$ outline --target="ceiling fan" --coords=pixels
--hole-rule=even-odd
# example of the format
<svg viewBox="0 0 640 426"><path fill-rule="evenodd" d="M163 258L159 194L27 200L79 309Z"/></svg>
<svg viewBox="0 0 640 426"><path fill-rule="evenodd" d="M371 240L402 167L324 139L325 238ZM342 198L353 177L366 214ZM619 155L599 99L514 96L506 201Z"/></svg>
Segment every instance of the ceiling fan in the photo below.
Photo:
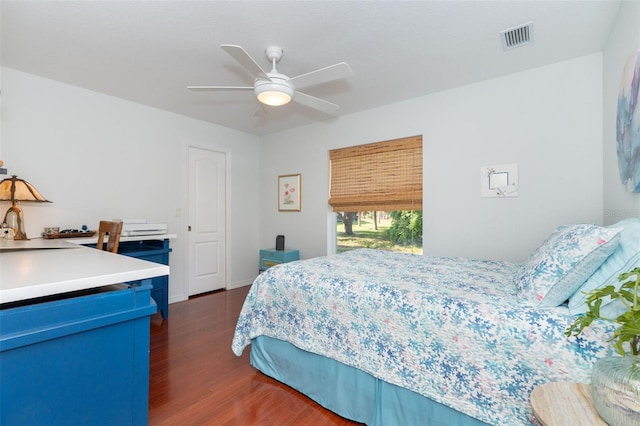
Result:
<svg viewBox="0 0 640 426"><path fill-rule="evenodd" d="M339 105L298 91L298 89L348 77L353 73L349 65L343 62L303 74L291 78L277 71L276 64L282 58L283 49L276 46L270 46L265 49L266 56L273 63L271 72L265 72L257 63L241 46L224 44L220 46L241 65L251 73L254 78L254 86L187 86L188 89L197 91L236 90L253 90L258 100L263 104L271 106L279 106L287 104L292 100L308 107L330 114L338 109Z"/></svg>

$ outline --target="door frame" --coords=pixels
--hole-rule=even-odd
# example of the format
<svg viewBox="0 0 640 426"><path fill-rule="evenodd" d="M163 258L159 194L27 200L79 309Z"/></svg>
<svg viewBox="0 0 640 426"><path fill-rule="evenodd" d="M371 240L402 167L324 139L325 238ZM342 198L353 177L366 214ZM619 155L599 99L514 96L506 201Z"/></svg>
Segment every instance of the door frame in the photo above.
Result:
<svg viewBox="0 0 640 426"><path fill-rule="evenodd" d="M189 205L189 186L190 182L189 175L189 149L194 148L224 154L225 158L225 198L224 202L225 220L224 227L225 231L224 244L225 242L224 259L224 267L225 271L224 286L224 290L228 289L231 260L229 243L230 239L230 180L231 154L229 150L223 148L190 142L184 145L184 164L185 164L183 176L184 182L183 211L187 213L182 215L182 231L184 236L185 246L183 261L184 268L183 273L183 296L184 300L189 300L189 269L189 256L191 247L189 245L189 233L188 229L190 216Z"/></svg>

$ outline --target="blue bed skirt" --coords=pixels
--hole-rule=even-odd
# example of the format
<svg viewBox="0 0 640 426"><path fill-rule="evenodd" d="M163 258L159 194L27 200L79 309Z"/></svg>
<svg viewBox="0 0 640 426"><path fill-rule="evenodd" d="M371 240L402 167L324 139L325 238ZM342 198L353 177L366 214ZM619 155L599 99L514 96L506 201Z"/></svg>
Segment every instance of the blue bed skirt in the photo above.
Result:
<svg viewBox="0 0 640 426"><path fill-rule="evenodd" d="M382 381L364 372L336 361L302 350L286 342L268 337L261 336L252 340L250 358L252 365L265 374L301 392L328 409L346 418L372 426L426 426L478 426L486 424L478 420L409 390Z"/></svg>

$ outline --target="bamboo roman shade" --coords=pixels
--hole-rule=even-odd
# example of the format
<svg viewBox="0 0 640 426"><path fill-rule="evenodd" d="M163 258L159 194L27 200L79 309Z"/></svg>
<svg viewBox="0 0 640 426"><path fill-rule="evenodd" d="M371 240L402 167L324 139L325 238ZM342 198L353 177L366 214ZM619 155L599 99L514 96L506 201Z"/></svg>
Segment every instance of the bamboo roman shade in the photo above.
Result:
<svg viewBox="0 0 640 426"><path fill-rule="evenodd" d="M331 178L329 203L334 211L348 212L369 211L422 210L422 135L332 150L330 152Z"/></svg>

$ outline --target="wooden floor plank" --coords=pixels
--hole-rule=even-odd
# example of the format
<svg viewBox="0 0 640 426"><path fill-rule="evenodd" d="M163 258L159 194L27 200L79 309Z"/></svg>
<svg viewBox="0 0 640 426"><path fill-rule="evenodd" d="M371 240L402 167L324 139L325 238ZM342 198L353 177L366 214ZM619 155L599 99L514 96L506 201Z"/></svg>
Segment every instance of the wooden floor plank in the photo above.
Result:
<svg viewBox="0 0 640 426"><path fill-rule="evenodd" d="M291 388L255 370L249 363L249 348L245 349L241 357L236 357L231 350L231 343L237 319L249 287L216 292L170 305L170 317L165 321L158 313L151 318L149 416L149 425L319 425L359 425L333 413Z"/></svg>

